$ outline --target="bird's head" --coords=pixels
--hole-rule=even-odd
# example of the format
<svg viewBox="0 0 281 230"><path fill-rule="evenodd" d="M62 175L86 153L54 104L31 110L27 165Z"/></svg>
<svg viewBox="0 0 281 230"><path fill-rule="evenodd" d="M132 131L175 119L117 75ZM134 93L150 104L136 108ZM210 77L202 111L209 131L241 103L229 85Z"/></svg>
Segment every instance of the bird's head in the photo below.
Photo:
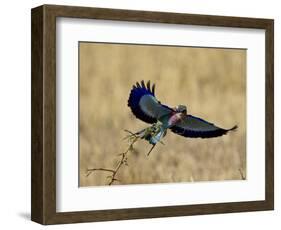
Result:
<svg viewBox="0 0 281 230"><path fill-rule="evenodd" d="M187 107L184 105L179 105L175 107L175 111L178 113L181 113L186 114L187 112Z"/></svg>

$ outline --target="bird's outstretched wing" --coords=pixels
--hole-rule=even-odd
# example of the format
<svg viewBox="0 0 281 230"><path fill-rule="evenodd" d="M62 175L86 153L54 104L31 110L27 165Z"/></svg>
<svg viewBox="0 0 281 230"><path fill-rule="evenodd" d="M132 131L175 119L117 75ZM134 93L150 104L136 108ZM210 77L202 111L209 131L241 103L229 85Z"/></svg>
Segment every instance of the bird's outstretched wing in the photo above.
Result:
<svg viewBox="0 0 281 230"><path fill-rule="evenodd" d="M208 122L200 118L190 115L186 115L179 123L172 127L171 128L172 132L177 133L175 134L181 135L185 137L198 138L209 138L221 136L232 130L238 129L236 125L230 129L226 129L220 128L211 123Z"/></svg>
<svg viewBox="0 0 281 230"><path fill-rule="evenodd" d="M150 82L149 80L145 86L144 80L140 82L142 83L136 83L133 87L130 93L130 95L128 101L128 105L131 109L134 115L141 120L148 123L153 123L157 122L158 119L163 116L173 112L173 110L169 107L160 103L156 98L155 95L155 84L153 84L151 88L150 86Z"/></svg>

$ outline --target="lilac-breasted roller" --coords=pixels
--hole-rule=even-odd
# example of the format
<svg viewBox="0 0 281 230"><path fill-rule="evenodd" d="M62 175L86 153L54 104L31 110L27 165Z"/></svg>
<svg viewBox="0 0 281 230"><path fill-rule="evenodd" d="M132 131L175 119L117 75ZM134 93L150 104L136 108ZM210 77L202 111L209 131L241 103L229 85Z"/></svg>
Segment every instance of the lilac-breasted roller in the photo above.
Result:
<svg viewBox="0 0 281 230"><path fill-rule="evenodd" d="M157 124L158 129L155 134L145 138L153 145L154 145L161 140L161 138L165 136L168 129L177 134L185 137L196 138L211 138L221 136L227 134L229 131L237 129L237 125L229 129L224 129L217 126L198 117L193 116L187 113L187 109L185 105L179 105L174 108L170 108L170 107L161 103L157 99L155 95L155 85L154 83L151 88L149 80L145 86L144 80L140 82L142 83L137 83L132 87L128 101L128 105L131 109L132 113L139 119L147 123L153 124Z"/></svg>

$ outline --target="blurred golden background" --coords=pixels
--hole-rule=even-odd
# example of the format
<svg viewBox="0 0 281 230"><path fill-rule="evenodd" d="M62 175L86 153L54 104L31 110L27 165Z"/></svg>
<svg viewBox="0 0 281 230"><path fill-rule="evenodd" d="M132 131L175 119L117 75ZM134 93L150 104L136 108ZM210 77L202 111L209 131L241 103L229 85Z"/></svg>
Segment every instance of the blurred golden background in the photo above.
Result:
<svg viewBox="0 0 281 230"><path fill-rule="evenodd" d="M80 173L79 186L86 186L107 185L109 172L97 171L86 177L88 168L115 168L118 158L117 154L123 152L129 144L121 139L127 134L122 130L126 129L135 132L149 125L135 118L127 104L128 97L132 86L136 81L145 80L156 84L156 97L163 103L170 106L181 104L187 105L188 113L198 116L223 128L230 128L234 125L238 124L238 130L221 137L208 139L194 138L185 138L169 132L163 140L165 145L158 144L147 158L146 154L151 147L145 140L135 143L135 150L128 155L128 166L123 166L118 173L117 178L121 180L118 184L138 184L226 180L236 180L246 177L246 50L238 49L205 48L185 47L93 43L79 42L80 73L80 151L79 155Z"/></svg>

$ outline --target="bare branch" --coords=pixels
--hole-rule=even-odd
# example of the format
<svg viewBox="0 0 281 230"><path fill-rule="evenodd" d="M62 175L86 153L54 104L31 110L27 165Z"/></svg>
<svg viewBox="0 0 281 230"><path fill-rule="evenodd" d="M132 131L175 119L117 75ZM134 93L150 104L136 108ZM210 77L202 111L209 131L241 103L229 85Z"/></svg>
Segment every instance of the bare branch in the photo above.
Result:
<svg viewBox="0 0 281 230"><path fill-rule="evenodd" d="M87 178L92 172L97 171L104 171L113 173L115 171L111 169L101 168L94 168L92 169L87 169L87 176L86 174Z"/></svg>
<svg viewBox="0 0 281 230"><path fill-rule="evenodd" d="M106 177L109 179L108 185L112 185L115 181L121 181L115 177L119 171L122 167L123 165L128 166L128 153L134 151L133 145L140 139L145 139L146 135L150 135L154 132L155 128L155 124L152 125L152 126L135 133L125 129L124 131L130 134L123 139L124 140L128 140L129 144L127 148L124 152L116 155L120 157L120 159L116 162L116 166L114 169L102 168L93 168L87 169L87 172L86 177L87 177L92 173L96 171L104 171L109 173L112 174ZM151 148L147 155L148 156L151 152L155 146L155 143Z"/></svg>
<svg viewBox="0 0 281 230"><path fill-rule="evenodd" d="M246 177L243 172L241 168L239 168L239 172L242 180L245 180L246 178Z"/></svg>
<svg viewBox="0 0 281 230"><path fill-rule="evenodd" d="M131 132L126 130L128 132L131 134L128 138L130 138L131 139L128 147L125 151L117 155L121 157L120 158L117 162L117 167L116 165L115 169L101 168L95 168L87 169L87 173L86 176L88 177L92 172L99 171L104 171L110 173L112 174L108 177L110 180L108 184L108 185L112 185L115 181L121 181L117 179L116 176L118 172L123 165L128 166L128 161L127 163L128 158L127 156L130 151L133 150L133 146L136 141L141 137Z"/></svg>

